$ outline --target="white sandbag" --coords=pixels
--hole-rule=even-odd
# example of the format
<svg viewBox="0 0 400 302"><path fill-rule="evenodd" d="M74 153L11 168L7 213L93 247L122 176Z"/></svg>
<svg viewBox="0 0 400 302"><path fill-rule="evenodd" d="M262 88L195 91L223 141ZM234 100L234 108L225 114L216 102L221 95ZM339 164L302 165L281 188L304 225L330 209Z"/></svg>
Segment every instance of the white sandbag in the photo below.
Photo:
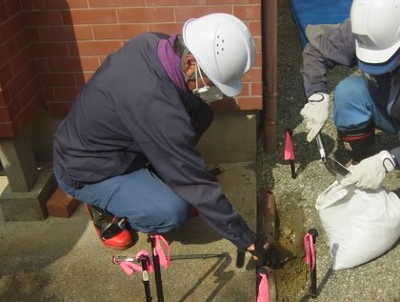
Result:
<svg viewBox="0 0 400 302"><path fill-rule="evenodd" d="M336 181L318 196L315 207L319 212L323 227L329 240L332 265L334 270L350 268L363 264L381 255L390 249L400 236L400 199L396 194L381 187L376 190L364 190L351 186L346 188L340 185L338 181Z"/></svg>

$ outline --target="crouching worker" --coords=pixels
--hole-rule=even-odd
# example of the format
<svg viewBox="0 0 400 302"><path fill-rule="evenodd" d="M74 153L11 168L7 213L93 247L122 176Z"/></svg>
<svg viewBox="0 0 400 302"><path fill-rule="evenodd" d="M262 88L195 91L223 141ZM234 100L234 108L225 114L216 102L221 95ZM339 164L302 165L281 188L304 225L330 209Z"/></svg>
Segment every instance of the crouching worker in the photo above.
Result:
<svg viewBox="0 0 400 302"><path fill-rule="evenodd" d="M212 121L212 111L208 103L226 96L231 97L238 95L242 88L241 77L252 67L255 56L255 47L253 37L244 23L233 15L217 13L189 20L185 23L181 34L170 36L158 33L142 34L126 43L118 52L109 55L78 95L76 102L54 136L54 171L60 187L73 197L87 204L98 234L103 243L112 248L124 249L133 245L135 232L154 233L165 233L183 224L187 218L191 207L195 208L208 225L239 248L257 252L259 258L273 264L279 256L270 249L258 250L253 233L223 193L216 177L207 171L203 158L194 147Z"/></svg>
<svg viewBox="0 0 400 302"><path fill-rule="evenodd" d="M308 131L307 140L312 141L321 130L329 116L329 110L330 97L328 93L328 71L338 65L351 67L358 66L362 74L350 76L339 83L335 90L334 97L334 123L337 128L339 137L348 151L353 164L357 164L340 183L345 186L354 185L366 189L375 189L379 187L386 174L399 168L400 158L400 147L389 150L378 150L375 145L375 128L399 135L400 123L400 7L397 2L388 0L354 0L351 7L350 19L345 20L339 27L319 36L305 47L303 54L303 61L302 72L305 90L309 102L305 105L301 112L307 124Z"/></svg>

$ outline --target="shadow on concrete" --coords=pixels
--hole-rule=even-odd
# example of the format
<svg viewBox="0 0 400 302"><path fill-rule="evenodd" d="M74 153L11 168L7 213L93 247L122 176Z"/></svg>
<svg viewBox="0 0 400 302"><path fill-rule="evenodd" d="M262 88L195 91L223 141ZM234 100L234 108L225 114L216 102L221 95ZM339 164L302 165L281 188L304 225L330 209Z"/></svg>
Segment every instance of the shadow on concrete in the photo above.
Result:
<svg viewBox="0 0 400 302"><path fill-rule="evenodd" d="M221 240L221 236L220 236L213 230L199 217L190 218L185 224L178 228L171 231L164 236L171 245L174 241L186 244L201 245Z"/></svg>
<svg viewBox="0 0 400 302"><path fill-rule="evenodd" d="M46 268L65 256L73 249L81 237L88 224L88 217L75 213L69 218L61 218L49 217L46 221L24 222L8 222L0 221L0 259L2 259L2 263L0 267L0 301L58 301L57 297L50 293L43 294L42 291L52 282L53 276L46 272Z"/></svg>
<svg viewBox="0 0 400 302"><path fill-rule="evenodd" d="M225 285L229 280L233 278L235 272L231 271L226 271L226 270L232 262L232 258L228 255L223 258L219 258L207 271L203 276L199 278L197 282L181 297L183 298L178 299L177 302L191 301L190 297L194 292L202 283L207 277L211 274L217 278L214 283L218 284L217 285L208 296L205 301L206 302L210 301L214 301L214 299L218 293Z"/></svg>

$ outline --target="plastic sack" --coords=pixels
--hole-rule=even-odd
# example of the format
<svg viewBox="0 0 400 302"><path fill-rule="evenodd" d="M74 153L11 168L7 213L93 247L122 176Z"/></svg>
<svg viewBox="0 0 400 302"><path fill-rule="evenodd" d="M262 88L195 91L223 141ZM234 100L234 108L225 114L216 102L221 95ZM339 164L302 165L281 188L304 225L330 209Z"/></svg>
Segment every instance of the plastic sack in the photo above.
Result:
<svg viewBox="0 0 400 302"><path fill-rule="evenodd" d="M350 268L363 264L383 254L391 248L400 236L400 199L396 194L381 187L376 190L362 190L354 186L342 187L337 180L318 196L315 207L319 212L323 227L329 240L332 265L334 270Z"/></svg>

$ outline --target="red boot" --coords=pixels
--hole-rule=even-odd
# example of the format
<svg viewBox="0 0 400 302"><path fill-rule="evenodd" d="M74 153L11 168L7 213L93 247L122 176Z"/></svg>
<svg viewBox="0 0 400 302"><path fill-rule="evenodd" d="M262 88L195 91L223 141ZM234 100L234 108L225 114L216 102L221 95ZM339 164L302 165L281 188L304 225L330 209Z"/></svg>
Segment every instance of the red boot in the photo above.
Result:
<svg viewBox="0 0 400 302"><path fill-rule="evenodd" d="M132 232L126 225L126 218L119 218L106 211L99 208L95 206L92 206L86 203L85 205L90 218L93 223L97 235L103 244L108 247L119 250L124 250L134 245L138 241L138 236L136 232Z"/></svg>

